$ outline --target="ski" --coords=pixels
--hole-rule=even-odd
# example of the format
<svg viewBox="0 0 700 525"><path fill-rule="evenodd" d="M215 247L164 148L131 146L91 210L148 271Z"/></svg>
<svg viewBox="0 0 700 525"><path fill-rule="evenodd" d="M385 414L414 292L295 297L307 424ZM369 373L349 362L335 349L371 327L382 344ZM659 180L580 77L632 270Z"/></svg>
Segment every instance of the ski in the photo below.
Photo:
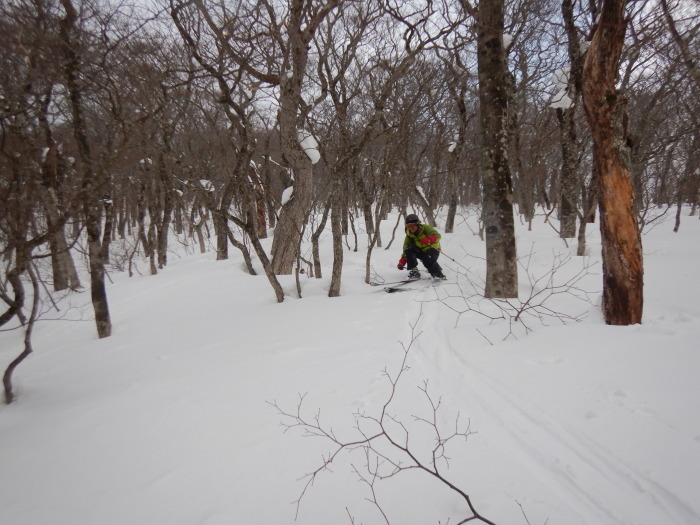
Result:
<svg viewBox="0 0 700 525"><path fill-rule="evenodd" d="M377 282L371 281L369 284L372 286L384 286L393 285L404 284L409 282L418 281L422 279L425 280L425 278L420 278L416 279L407 279L395 281L385 282Z"/></svg>
<svg viewBox="0 0 700 525"><path fill-rule="evenodd" d="M404 288L403 286L411 282L416 282L422 279L411 279L413 280L408 280L395 283L391 283L391 286L386 286L383 290L387 293L392 293L396 292L407 291L412 288Z"/></svg>
<svg viewBox="0 0 700 525"><path fill-rule="evenodd" d="M422 281L429 281L426 285L417 289L425 289L431 286L436 286L446 281L443 280L437 280L430 278L423 278L419 279L415 279L403 281L384 288L385 293L391 293L414 290L417 288L408 287L404 288L403 286L411 282ZM392 284L391 282L386 284Z"/></svg>

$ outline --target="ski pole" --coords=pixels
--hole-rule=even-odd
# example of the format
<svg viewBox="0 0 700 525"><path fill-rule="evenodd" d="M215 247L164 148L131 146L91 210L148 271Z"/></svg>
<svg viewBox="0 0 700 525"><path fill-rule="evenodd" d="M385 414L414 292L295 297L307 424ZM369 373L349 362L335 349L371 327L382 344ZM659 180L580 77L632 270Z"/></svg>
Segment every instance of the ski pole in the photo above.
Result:
<svg viewBox="0 0 700 525"><path fill-rule="evenodd" d="M468 269L470 268L466 267L446 253L442 250L440 250L441 255L445 256L447 258L458 265L466 270L470 270Z"/></svg>

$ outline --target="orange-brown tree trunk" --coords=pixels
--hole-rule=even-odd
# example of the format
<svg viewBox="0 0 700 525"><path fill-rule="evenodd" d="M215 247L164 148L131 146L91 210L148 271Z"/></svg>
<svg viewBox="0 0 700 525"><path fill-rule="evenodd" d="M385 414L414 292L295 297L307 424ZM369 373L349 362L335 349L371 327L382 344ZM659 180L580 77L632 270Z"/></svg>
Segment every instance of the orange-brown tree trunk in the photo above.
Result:
<svg viewBox="0 0 700 525"><path fill-rule="evenodd" d="M641 238L634 209L634 196L630 166L630 148L626 139L624 101L615 86L627 22L624 16L626 0L604 0L601 15L584 62L583 79L583 101L594 144L594 161L598 170L600 187L599 198L604 283L603 294L603 310L606 323L613 325L627 325L641 323L643 308L643 267Z"/></svg>

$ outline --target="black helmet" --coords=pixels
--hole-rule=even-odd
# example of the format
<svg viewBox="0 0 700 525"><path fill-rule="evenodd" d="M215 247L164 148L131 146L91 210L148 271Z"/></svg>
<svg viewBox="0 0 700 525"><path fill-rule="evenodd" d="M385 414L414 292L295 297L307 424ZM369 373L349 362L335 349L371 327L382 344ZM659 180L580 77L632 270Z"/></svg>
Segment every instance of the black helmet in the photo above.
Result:
<svg viewBox="0 0 700 525"><path fill-rule="evenodd" d="M419 224L419 219L417 215L413 214L410 214L406 216L405 220L405 224L406 226L410 224Z"/></svg>

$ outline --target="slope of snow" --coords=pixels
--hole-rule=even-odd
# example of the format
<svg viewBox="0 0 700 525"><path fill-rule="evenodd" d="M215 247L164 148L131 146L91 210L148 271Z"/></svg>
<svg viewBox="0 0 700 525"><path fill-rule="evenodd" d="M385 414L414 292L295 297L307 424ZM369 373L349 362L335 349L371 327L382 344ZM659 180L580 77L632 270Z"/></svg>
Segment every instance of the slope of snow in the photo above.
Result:
<svg viewBox="0 0 700 525"><path fill-rule="evenodd" d="M36 325L33 355L15 371L16 403L0 406L0 516L13 525L75 524L212 525L239 523L281 524L386 523L354 469L367 475L362 448L341 453L304 493L304 474L314 471L334 448L326 439L305 437L302 428L287 429L273 404L293 413L303 395L302 413L310 422L316 417L342 441L358 440L355 413L378 416L391 391L385 372L394 377L410 344L406 365L388 412L410 430L410 445L425 459L434 446L429 426L413 417L432 419L432 410L421 388L441 403L435 423L449 435L458 419L471 435L448 444L449 465L439 464L444 476L469 494L478 511L497 524L700 524L700 414L697 409L700 368L700 281L697 276L700 222L686 215L677 235L666 222L645 235L645 324L631 327L606 327L600 313L600 243L596 226L590 228L588 258L572 258L560 273L574 275L587 263L593 266L578 284L589 292L590 304L565 294L548 302L559 312L586 316L580 323L530 322L531 334L475 313L447 308L468 290L466 278L484 276L484 245L475 234L473 219L465 215L455 234L443 235L441 262L451 280L439 287L391 294L363 283L365 251L346 251L341 298L327 299L331 261L330 233L322 241L323 279L303 278L303 299L296 298L293 278L281 278L288 297L278 305L264 275L248 276L237 252L227 261L215 261L215 252L187 256L174 241L169 267L155 276L112 273L108 291L114 328L112 338L97 340L87 292L66 297ZM456 523L471 515L461 498L424 473L411 469L374 484L376 496L392 524ZM529 255L527 269L536 277L549 271L554 254L575 254L575 244L567 248L550 227L539 222L532 233L518 223L519 255ZM402 239L396 239L390 250L374 248L373 271L390 281L406 275L396 269ZM22 350L22 331L0 331L0 361L4 367ZM396 216L381 224L384 241L388 242ZM529 294L528 279L521 269L521 293Z"/></svg>

